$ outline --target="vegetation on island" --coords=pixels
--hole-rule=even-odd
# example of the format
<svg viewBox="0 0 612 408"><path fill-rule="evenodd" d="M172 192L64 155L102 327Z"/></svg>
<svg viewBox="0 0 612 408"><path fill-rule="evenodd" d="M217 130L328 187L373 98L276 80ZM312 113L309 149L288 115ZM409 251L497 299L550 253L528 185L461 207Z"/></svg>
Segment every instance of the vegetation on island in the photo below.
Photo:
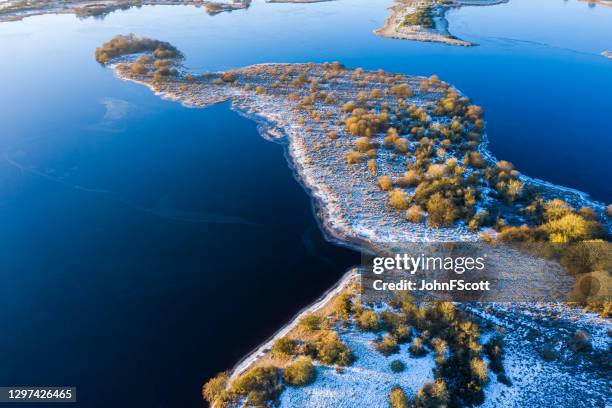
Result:
<svg viewBox="0 0 612 408"><path fill-rule="evenodd" d="M343 152L345 164L387 195L387 207L410 227L410 223L425 223L434 228L454 228L464 225L476 233L491 228L500 234L494 238L501 241L516 240L544 241L560 243L606 239L607 235L601 223L604 215L587 208L574 209L560 198L551 197L526 179L507 160L494 161L481 149L484 138L484 110L434 75L428 78L414 78L382 72L366 72L359 68L350 71L339 63L296 65L261 65L242 71L238 70L200 77L196 82L213 82L216 86L237 89L247 95L268 96L284 99L299 125L309 134L315 129L325 136L312 148L351 146ZM147 54L123 63L128 74L159 86L170 78L177 77L175 86L184 87L180 82L192 82L196 79L190 75L179 76L176 64L182 55L168 43L129 35L116 37L96 50L96 59L104 64L121 56Z"/></svg>
<svg viewBox="0 0 612 408"><path fill-rule="evenodd" d="M414 13L408 14L404 17L402 24L405 25L419 26L425 28L434 28L435 24L433 19L434 15L434 6L430 4L423 7L418 8Z"/></svg>
<svg viewBox="0 0 612 408"><path fill-rule="evenodd" d="M311 384L315 379L316 375L316 371L313 365L311 358L303 356L299 357L288 366L285 369L283 373L283 379L286 384L300 386Z"/></svg>
<svg viewBox="0 0 612 408"><path fill-rule="evenodd" d="M465 406L482 403L484 396L483 388L488 381L488 366L485 362L483 348L480 344L480 327L449 302L439 302L418 306L407 296L397 296L394 305L396 312L395 320L408 325L416 333L409 348L410 354L417 358L433 352L435 356L434 383L425 384L415 396L411 406L423 407L444 405ZM496 371L503 372L503 343L496 343Z"/></svg>
<svg viewBox="0 0 612 408"><path fill-rule="evenodd" d="M393 360L390 365L391 370L395 373L399 373L405 370L406 366L405 365L402 361L398 360Z"/></svg>
<svg viewBox="0 0 612 408"><path fill-rule="evenodd" d="M113 59L123 56L147 52L150 52L155 59L155 62L181 58L182 54L174 47L169 43L144 37L138 37L132 33L127 35L118 35L95 50L95 57L98 62L103 65L107 64ZM166 63L162 63L164 66Z"/></svg>
<svg viewBox="0 0 612 408"><path fill-rule="evenodd" d="M411 408L411 402L408 398L404 391L398 386L394 386L390 392L389 397L389 401L391 408Z"/></svg>
<svg viewBox="0 0 612 408"><path fill-rule="evenodd" d="M425 383L415 395L406 394L400 387L394 387L389 394L390 405L400 407L466 406L481 404L484 400L484 387L489 380L489 371L496 373L508 386L512 384L505 376L503 364L504 352L501 334L494 335L483 347L480 341L480 327L452 303L440 302L419 305L406 293L396 295L390 303L388 310L376 312L367 305L361 304L361 297L354 288L337 296L325 312L306 315L294 331L276 341L269 352L274 358L271 365L264 361L229 382L228 373L222 373L205 384L203 388L203 396L212 406L220 407L243 403L249 406L274 406L284 386L306 386L316 380L315 364L343 366L352 364L353 354L338 336L337 329L353 327L361 331L375 331L381 338L371 345L386 357L399 352L398 344L409 343L408 352L414 357L434 356L435 364L433 382ZM407 367L399 360L391 360L390 369L396 373L401 373Z"/></svg>
<svg viewBox="0 0 612 408"><path fill-rule="evenodd" d="M91 17L100 18L104 17L114 11L119 10L126 10L136 5L134 1L126 0L121 0L113 3L89 4L82 6L75 6L74 11L75 15L80 18L84 18ZM138 6L140 6L142 2L138 2Z"/></svg>
<svg viewBox="0 0 612 408"><path fill-rule="evenodd" d="M335 329L336 325L349 320L354 313L352 295L344 294L338 296L327 314L315 313L307 314L300 320L294 333L276 340L270 350L271 364L258 365L249 369L230 382L228 373L221 373L207 382L202 389L203 398L213 407L223 407L240 406L243 402L247 406L274 406L284 386L307 386L316 380L316 364L340 367L352 365L355 356L338 335Z"/></svg>

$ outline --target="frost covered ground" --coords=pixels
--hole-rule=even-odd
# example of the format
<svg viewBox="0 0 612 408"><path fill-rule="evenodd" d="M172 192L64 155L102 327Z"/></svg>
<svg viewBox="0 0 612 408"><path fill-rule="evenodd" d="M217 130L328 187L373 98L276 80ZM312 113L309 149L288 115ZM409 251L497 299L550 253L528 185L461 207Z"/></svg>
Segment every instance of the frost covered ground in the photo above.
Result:
<svg viewBox="0 0 612 408"><path fill-rule="evenodd" d="M365 333L354 330L349 330L340 334L341 338L357 357L352 366L344 368L339 373L333 367L317 366L317 381L312 385L300 388L288 387L281 396L281 407L302 407L306 408L325 407L352 408L388 408L388 396L393 386L398 385L408 394L414 395L426 381L433 381L433 369L435 365L432 352L421 358L412 358L408 352L408 344L400 345L400 352L386 357L376 350L372 344L377 335L370 333ZM391 372L390 363L394 360L401 360L406 366L405 371L398 373Z"/></svg>
<svg viewBox="0 0 612 408"><path fill-rule="evenodd" d="M609 347L612 341L607 332L612 332L612 323L595 315L566 307L541 304L525 306L491 305L487 307L465 308L482 320L482 324L489 329L480 337L483 344L500 328L504 332L505 356L503 366L513 385L502 384L492 372L485 388L485 401L482 408L508 407L612 407ZM304 387L288 387L281 396L280 407L313 407L368 408L388 407L388 395L393 386L398 385L409 395L414 395L426 381L432 381L435 364L432 352L422 358L412 358L407 350L410 344L401 345L399 353L386 357L377 351L372 344L377 335L350 329L340 333L340 337L358 357L355 363L339 372L333 367L317 365L317 379L314 384ZM573 352L567 344L575 330L582 330L589 333L593 349L589 351ZM559 357L554 361L544 361L540 351L542 346L552 340L556 341ZM406 364L406 370L400 373L393 373L390 368L390 362L397 359Z"/></svg>
<svg viewBox="0 0 612 408"><path fill-rule="evenodd" d="M352 78L355 70L342 70L332 83L324 80L326 70L321 64L260 64L230 71L240 86L219 85L215 82L225 73L206 73L199 76L197 81L189 82L181 78L171 78L156 87L157 94L164 98L180 102L189 107L204 107L231 99L233 109L260 123L260 133L268 139L283 138L288 142L288 151L297 175L317 204L318 214L327 233L337 241L354 246L369 247L404 242L477 241L478 235L461 222L452 227L434 228L424 223L411 223L387 205L388 194L377 186L377 177L367 172L365 161L356 165L347 163L345 159L347 152L353 149L354 138L346 136L345 126L341 121L343 104L356 99L359 92L369 93L377 87L386 87L381 83L374 82L362 87L356 86ZM334 103L316 107L321 116L331 115L327 120L315 120L299 109L299 102L287 99L291 93L296 93L300 99L310 95L308 86L295 88L289 85L274 86L277 79L271 72L293 70L293 79L300 73L318 82L320 91L333 93L335 99ZM414 96L406 99L407 103L420 107L431 107L440 97L440 92L419 92L419 85L427 78L383 73L381 77L385 81L392 77L414 90ZM383 171L404 172L405 163L403 158L380 149L375 163ZM133 60L134 56L115 60L113 67L118 76L153 88L150 76L133 75L122 63ZM376 101L393 107L396 101L390 94ZM331 143L328 137L329 131L335 131L340 137ZM372 140L382 144L384 133L374 136ZM260 86L272 91L258 93L252 91ZM250 91L243 89L246 82L252 87Z"/></svg>
<svg viewBox="0 0 612 408"><path fill-rule="evenodd" d="M493 304L482 308L469 308L469 311L504 330L505 354L504 366L507 375L513 383L511 388L502 384L493 376L487 387L484 407L606 407L612 406L610 391L612 384L610 352L612 327L612 323L595 315L561 305L540 304L524 305ZM572 335L578 330L588 333L592 350L574 351L571 344ZM557 358L547 362L542 356L542 348L548 345L557 352Z"/></svg>

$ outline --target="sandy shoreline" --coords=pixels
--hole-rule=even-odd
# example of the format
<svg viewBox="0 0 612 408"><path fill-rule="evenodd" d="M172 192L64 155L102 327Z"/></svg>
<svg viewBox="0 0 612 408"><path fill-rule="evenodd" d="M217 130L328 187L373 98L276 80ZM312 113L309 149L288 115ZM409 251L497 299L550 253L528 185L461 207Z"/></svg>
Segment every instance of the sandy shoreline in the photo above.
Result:
<svg viewBox="0 0 612 408"><path fill-rule="evenodd" d="M329 289L318 299L301 310L285 325L264 342L242 358L230 371L230 379L233 379L248 369L267 353L276 340L287 335L292 330L296 328L301 318L310 313L316 312L328 305L330 301L348 287L352 283L358 279L359 275L357 268L352 268L344 274L337 283Z"/></svg>

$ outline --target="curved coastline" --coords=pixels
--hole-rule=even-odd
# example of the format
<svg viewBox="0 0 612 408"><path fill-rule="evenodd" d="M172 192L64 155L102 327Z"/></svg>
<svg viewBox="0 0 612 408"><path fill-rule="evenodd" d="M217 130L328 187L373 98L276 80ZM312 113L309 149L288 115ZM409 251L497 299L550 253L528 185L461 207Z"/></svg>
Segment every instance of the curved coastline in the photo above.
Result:
<svg viewBox="0 0 612 408"><path fill-rule="evenodd" d="M373 253L380 249L380 243L407 242L475 241L479 239L477 234L468 231L460 224L452 228L433 228L427 227L423 230L419 225L404 225L401 235L392 234L386 237L373 237L363 230L357 231L350 220L346 220L334 205L330 195L317 181L316 168L305 164L310 160L306 147L300 145L303 135L299 128L288 127L286 123L279 123L279 117L260 109L255 112L253 106L242 107L234 102L230 108L243 116L257 123L258 133L267 140L283 141L284 148L288 163L296 179L311 198L314 211L318 222L327 240L334 243L359 252ZM592 199L587 193L568 187L558 185L542 180L521 174L518 178L527 185L536 186L548 198L561 198L576 207L588 206L595 209L602 214L606 207L604 203ZM206 95L203 102L201 100L196 103L177 92L158 90L150 83L127 76L118 71L118 64L112 64L111 68L119 78L146 86L163 99L181 103L183 106L192 108L203 107L244 96L240 90L232 90ZM488 148L489 142L485 131L478 149L488 164L494 165L500 162ZM283 64L266 63L253 65L242 69L253 69ZM604 218L604 223L608 230L612 231L612 221ZM220 76L223 72L206 74ZM412 77L418 80L426 80L422 77ZM461 96L461 91L454 88ZM449 231L447 236L445 230Z"/></svg>
<svg viewBox="0 0 612 408"><path fill-rule="evenodd" d="M441 43L448 45L470 47L478 44L458 38L451 34L448 28L449 25L445 14L451 9L466 6L491 6L506 3L510 0L467 0L441 1L435 0L431 1L411 0L394 0L397 4L388 8L392 12L381 28L374 30L374 34L383 37L404 40ZM427 14L430 21L428 25L422 23L406 23L410 18L422 14Z"/></svg>
<svg viewBox="0 0 612 408"><path fill-rule="evenodd" d="M565 201L577 208L584 207L589 207L595 209L602 214L606 212L606 204L600 201L592 199L589 194L574 188L555 184L541 179L526 175L521 173L518 178L527 184L535 187L542 192L545 197L556 198L560 197ZM492 163L500 162L488 148L489 140L486 131L483 136L483 140L479 149L485 158ZM607 230L612 232L612 219L603 217L602 221Z"/></svg>
<svg viewBox="0 0 612 408"><path fill-rule="evenodd" d="M344 290L355 280L360 276L356 268L350 268L333 286L326 291L316 300L300 310L293 318L262 343L238 361L230 371L230 379L234 379L247 370L269 351L274 342L285 335L297 326L301 318L307 314L315 312L326 306L332 299Z"/></svg>

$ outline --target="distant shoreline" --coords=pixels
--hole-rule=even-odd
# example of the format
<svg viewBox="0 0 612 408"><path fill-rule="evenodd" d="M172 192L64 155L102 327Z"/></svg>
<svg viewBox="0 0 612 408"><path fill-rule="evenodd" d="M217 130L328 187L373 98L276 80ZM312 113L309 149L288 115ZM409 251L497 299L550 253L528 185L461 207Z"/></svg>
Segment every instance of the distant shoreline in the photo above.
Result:
<svg viewBox="0 0 612 408"><path fill-rule="evenodd" d="M429 3L418 0L396 0L396 5L390 8L391 14L386 20L384 26L374 31L375 34L382 37L425 42L434 42L457 46L474 46L478 44L460 39L450 34L448 27L448 22L445 17L448 10L452 8L458 8L464 6L490 6L508 2L508 0L458 0L448 3L442 3L435 1ZM407 23L408 19L418 14L424 14L424 18L429 20L431 27L416 23Z"/></svg>
<svg viewBox="0 0 612 408"><path fill-rule="evenodd" d="M134 7L163 5L170 6L189 6L204 7L207 12L212 15L225 11L245 9L249 7L251 0L240 0L233 2L198 0L145 0L131 1L109 0L104 1L84 0L72 0L62 1L56 0L27 2L23 0L15 0L0 6L0 22L20 21L25 18L48 14L72 14L78 17L102 17L115 11L128 9Z"/></svg>

